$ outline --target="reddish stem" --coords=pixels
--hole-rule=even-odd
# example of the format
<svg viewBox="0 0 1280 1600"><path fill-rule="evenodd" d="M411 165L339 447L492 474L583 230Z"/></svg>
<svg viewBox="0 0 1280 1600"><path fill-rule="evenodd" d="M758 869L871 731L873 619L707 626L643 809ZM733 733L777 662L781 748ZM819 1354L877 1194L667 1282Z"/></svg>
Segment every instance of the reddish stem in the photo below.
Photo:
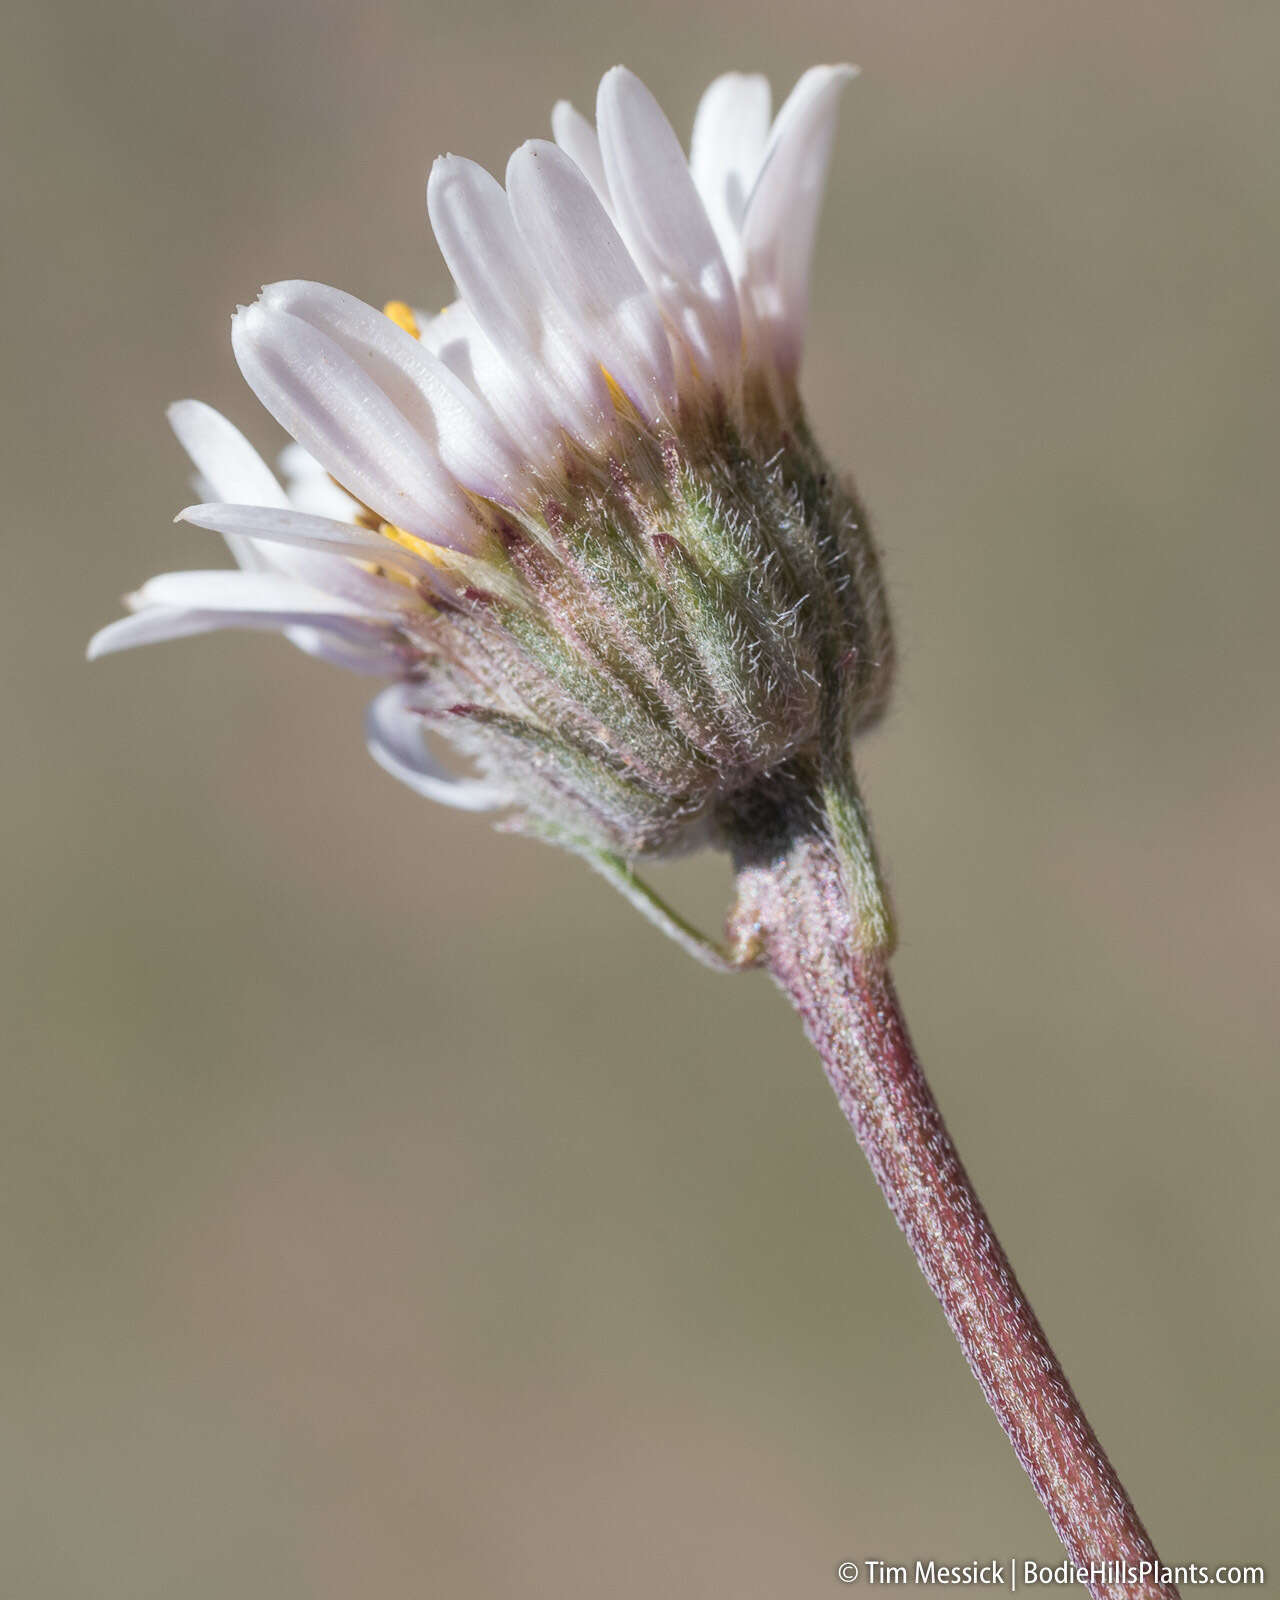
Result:
<svg viewBox="0 0 1280 1600"><path fill-rule="evenodd" d="M912 1048L883 953L862 953L839 858L820 814L802 788L781 788L755 797L726 825L740 871L736 935L759 943L766 966L796 1006L842 1108L993 1411L1074 1563L1092 1572L1088 1587L1097 1600L1176 1600L1177 1589L1156 1579L1161 1566L1144 1527L1090 1425L1010 1265L954 1147Z"/></svg>

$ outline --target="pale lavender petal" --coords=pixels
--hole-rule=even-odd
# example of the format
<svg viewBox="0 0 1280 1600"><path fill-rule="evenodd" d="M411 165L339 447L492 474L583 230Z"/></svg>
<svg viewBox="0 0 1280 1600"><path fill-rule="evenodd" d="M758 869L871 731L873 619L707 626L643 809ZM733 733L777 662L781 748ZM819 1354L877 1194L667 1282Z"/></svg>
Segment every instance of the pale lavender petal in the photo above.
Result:
<svg viewBox="0 0 1280 1600"><path fill-rule="evenodd" d="M606 212L612 215L612 204L598 136L590 121L566 100L560 100L553 108L551 119L553 135L556 143L576 164L587 179Z"/></svg>
<svg viewBox="0 0 1280 1600"><path fill-rule="evenodd" d="M166 414L172 430L195 467L200 491L228 501L245 500L266 506L287 506L288 498L264 460L244 436L224 416L203 402L187 398L169 406ZM255 547L230 535L226 541L233 558L244 570L270 570L271 562Z"/></svg>
<svg viewBox="0 0 1280 1600"><path fill-rule="evenodd" d="M144 645L198 635L231 626L224 616L163 608L153 608L119 618L95 632L87 646L86 657L89 661Z"/></svg>
<svg viewBox="0 0 1280 1600"><path fill-rule="evenodd" d="M214 570L174 572L155 576L126 601L136 614L102 628L89 643L89 659L127 648L221 628L250 628L285 631L298 623L366 641L385 636L399 619L393 611L371 612L367 607L310 587L284 575L241 571Z"/></svg>
<svg viewBox="0 0 1280 1600"><path fill-rule="evenodd" d="M527 461L551 461L557 454L561 432L545 400L517 365L506 359L483 332L467 304L458 299L435 316L419 321L421 342L476 394L483 397L521 449Z"/></svg>
<svg viewBox="0 0 1280 1600"><path fill-rule="evenodd" d="M219 500L244 501L259 505L285 507L289 502L274 474L256 450L234 426L216 410L200 401L189 399L171 404L166 413L172 429L200 475L213 489Z"/></svg>
<svg viewBox="0 0 1280 1600"><path fill-rule="evenodd" d="M529 141L512 156L506 172L510 205L524 242L591 353L646 420L653 423L674 413L676 402L674 374L668 338L655 302L627 250L581 170L564 152L546 141Z"/></svg>
<svg viewBox="0 0 1280 1600"><path fill-rule="evenodd" d="M617 66L604 76L599 89L597 120L603 158L619 230L671 327L679 334L702 376L728 390L735 386L741 363L741 328L734 282L673 130L649 90L631 72Z"/></svg>
<svg viewBox="0 0 1280 1600"><path fill-rule="evenodd" d="M460 777L451 773L435 759L425 744L423 719L413 708L414 684L398 682L382 692L373 700L366 715L366 739L368 751L379 766L422 796L457 809L475 812L493 810L511 802L511 797L502 787L484 780Z"/></svg>
<svg viewBox="0 0 1280 1600"><path fill-rule="evenodd" d="M770 124L771 95L768 80L759 74L726 73L712 82L701 98L695 118L690 149L691 173L728 262L735 271L741 270L741 228L747 204L765 153Z"/></svg>
<svg viewBox="0 0 1280 1600"><path fill-rule="evenodd" d="M464 496L421 433L403 415L359 363L329 337L289 313L259 305L242 309L232 322L233 349L247 382L276 420L354 494L386 520L421 537L458 548L473 548L479 538Z"/></svg>
<svg viewBox="0 0 1280 1600"><path fill-rule="evenodd" d="M184 508L175 519L228 536L235 536L298 547L330 557L349 557L402 570L416 576L432 571L430 564L385 536L349 523L297 511L244 505L204 504Z"/></svg>
<svg viewBox="0 0 1280 1600"><path fill-rule="evenodd" d="M313 625L387 623L399 620L391 607L372 613L367 606L301 583L285 575L252 573L217 569L163 573L149 579L128 601L136 609L154 605L204 612L270 617L287 622L309 622Z"/></svg>
<svg viewBox="0 0 1280 1600"><path fill-rule="evenodd" d="M511 502L522 469L492 411L438 359L386 315L350 295L318 283L292 279L265 287L259 303L299 318L335 342L364 369L403 416L434 449L446 469L466 487L483 496Z"/></svg>
<svg viewBox="0 0 1280 1600"><path fill-rule="evenodd" d="M791 376L799 366L807 317L810 267L841 92L857 70L844 65L812 68L802 76L777 117L743 223L744 293L752 308L751 322L761 333L779 370Z"/></svg>
<svg viewBox="0 0 1280 1600"><path fill-rule="evenodd" d="M604 441L613 425L613 411L602 375L586 354L537 267L528 258L501 185L478 164L451 155L435 161L428 185L428 208L436 239L454 280L481 329L513 365L527 363L528 379L540 392L556 419L574 437L594 446Z"/></svg>

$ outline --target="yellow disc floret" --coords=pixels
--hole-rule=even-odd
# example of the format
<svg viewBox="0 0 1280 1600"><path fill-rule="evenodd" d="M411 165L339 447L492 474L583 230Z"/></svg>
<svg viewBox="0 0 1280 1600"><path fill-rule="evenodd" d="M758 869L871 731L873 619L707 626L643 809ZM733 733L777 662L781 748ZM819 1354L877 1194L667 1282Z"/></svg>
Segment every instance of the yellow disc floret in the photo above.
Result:
<svg viewBox="0 0 1280 1600"><path fill-rule="evenodd" d="M384 314L399 327L416 339L420 337L420 331L416 316L412 308L405 302L398 300L390 300L383 307Z"/></svg>
<svg viewBox="0 0 1280 1600"><path fill-rule="evenodd" d="M386 538L438 568L444 568L447 564L447 554L443 548L419 537L393 524L383 521L377 530Z"/></svg>

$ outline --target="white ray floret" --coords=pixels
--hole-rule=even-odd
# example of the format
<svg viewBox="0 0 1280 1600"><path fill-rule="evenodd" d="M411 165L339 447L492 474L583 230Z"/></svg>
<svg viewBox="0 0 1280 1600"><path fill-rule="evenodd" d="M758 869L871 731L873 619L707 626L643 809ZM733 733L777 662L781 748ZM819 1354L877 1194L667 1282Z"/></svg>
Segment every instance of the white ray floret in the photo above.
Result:
<svg viewBox="0 0 1280 1600"><path fill-rule="evenodd" d="M665 317L704 378L733 390L741 368L741 323L733 280L675 133L648 89L627 69L615 66L601 81L597 105L597 122L604 167L621 234Z"/></svg>
<svg viewBox="0 0 1280 1600"><path fill-rule="evenodd" d="M421 716L413 704L413 684L399 683L387 687L371 702L366 717L366 745L376 764L424 797L461 810L479 812L497 809L511 803L512 795L501 786L484 780L464 778L451 773L434 757L424 741Z"/></svg>
<svg viewBox="0 0 1280 1600"><path fill-rule="evenodd" d="M443 469L465 488L496 501L510 502L523 468L489 406L428 350L385 315L352 296L317 283L291 281L273 284L262 292L260 305L298 318L337 344L366 371L423 441L429 457L438 458Z"/></svg>
<svg viewBox="0 0 1280 1600"><path fill-rule="evenodd" d="M381 618L364 606L282 575L260 572L212 570L174 572L153 577L130 600L136 612L98 632L89 646L91 659L139 644L227 627L263 628L277 631L298 623L367 641L376 636L381 625L396 621L391 612Z"/></svg>
<svg viewBox="0 0 1280 1600"><path fill-rule="evenodd" d="M567 100L561 100L553 108L551 120L553 136L556 143L575 163L584 174L605 210L612 218L612 204L598 136L592 123Z"/></svg>
<svg viewBox="0 0 1280 1600"><path fill-rule="evenodd" d="M760 75L728 73L714 81L701 98L694 123L690 149L690 171L727 261L739 276L742 268L741 230L747 207L763 160L770 129L771 90L767 79Z"/></svg>
<svg viewBox="0 0 1280 1600"><path fill-rule="evenodd" d="M529 471L556 463L564 435L547 403L518 360L500 352L481 329L469 304L458 299L434 317L420 319L420 342L476 394L484 398L523 457Z"/></svg>
<svg viewBox="0 0 1280 1600"><path fill-rule="evenodd" d="M434 542L466 548L474 540L474 526L464 493L424 434L395 404L371 369L375 361L357 359L326 333L268 303L242 309L232 323L232 346L244 377L268 411L348 489L392 524Z"/></svg>
<svg viewBox="0 0 1280 1600"><path fill-rule="evenodd" d="M340 555L418 575L431 572L430 564L410 550L358 525L313 513L231 503L205 503L184 508L175 520L223 534L227 539L246 539L308 550L327 556Z"/></svg>
<svg viewBox="0 0 1280 1600"><path fill-rule="evenodd" d="M477 163L447 155L434 164L427 187L428 213L443 256L478 325L493 345L529 372L551 414L566 433L593 448L605 442L611 430L612 407L605 379L520 236L503 187Z"/></svg>
<svg viewBox="0 0 1280 1600"><path fill-rule="evenodd" d="M365 671L396 673L404 657L395 633L408 608L423 609L412 589L371 575L368 565L400 566L409 553L356 526L307 516L292 510L286 493L261 457L228 420L206 404L188 399L169 408L169 420L196 467L198 485L228 498L228 503L192 507L180 517L222 534L241 570L188 571L158 575L126 599L134 614L100 629L89 644L90 659L128 648L230 628L281 631L308 653ZM338 537L359 542L364 565L357 565L334 547ZM283 538L285 527L309 537ZM319 539L319 523L330 536Z"/></svg>
<svg viewBox="0 0 1280 1600"><path fill-rule="evenodd" d="M598 369L606 371L648 424L674 421L678 404L670 344L656 305L631 257L582 171L565 153L547 141L529 141L512 155L506 174L510 205L530 258L540 267L567 320L577 328Z"/></svg>
<svg viewBox="0 0 1280 1600"><path fill-rule="evenodd" d="M800 363L808 308L808 288L816 231L833 139L839 98L844 87L857 73L849 66L812 67L801 78L774 123L742 224L743 282L753 321L768 339L768 357L787 378L793 377Z"/></svg>

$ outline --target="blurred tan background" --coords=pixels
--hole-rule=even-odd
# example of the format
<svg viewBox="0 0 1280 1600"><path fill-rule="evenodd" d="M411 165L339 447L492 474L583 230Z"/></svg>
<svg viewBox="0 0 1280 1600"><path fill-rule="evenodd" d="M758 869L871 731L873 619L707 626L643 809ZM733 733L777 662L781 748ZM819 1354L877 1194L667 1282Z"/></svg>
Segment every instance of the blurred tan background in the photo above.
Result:
<svg viewBox="0 0 1280 1600"><path fill-rule="evenodd" d="M701 84L728 66L768 70L781 93L811 61L852 57L865 72L846 100L817 268L807 389L819 435L860 477L885 545L904 649L896 713L863 760L905 936L897 968L922 1053L965 1156L1086 1405L1169 1560L1275 1561L1276 1043L1280 755L1276 739L1278 203L1275 6L1120 0L591 4L17 0L4 59L7 581L4 585L5 847L0 1593L26 1600L391 1596L824 1596L839 1560L1059 1556L1057 1545L922 1285L789 1012L763 979L719 980L692 967L577 864L416 800L363 758L359 714L369 688L258 636L205 638L84 667L84 640L151 571L223 561L214 536L169 523L189 494L161 408L187 393L213 401L271 451L282 442L234 371L226 318L265 281L294 275L433 304L449 291L424 223L423 182L432 155L449 148L501 167L564 93L589 108L598 73L618 59L641 71L685 134ZM683 903L716 917L725 874L709 860L668 877Z"/></svg>

